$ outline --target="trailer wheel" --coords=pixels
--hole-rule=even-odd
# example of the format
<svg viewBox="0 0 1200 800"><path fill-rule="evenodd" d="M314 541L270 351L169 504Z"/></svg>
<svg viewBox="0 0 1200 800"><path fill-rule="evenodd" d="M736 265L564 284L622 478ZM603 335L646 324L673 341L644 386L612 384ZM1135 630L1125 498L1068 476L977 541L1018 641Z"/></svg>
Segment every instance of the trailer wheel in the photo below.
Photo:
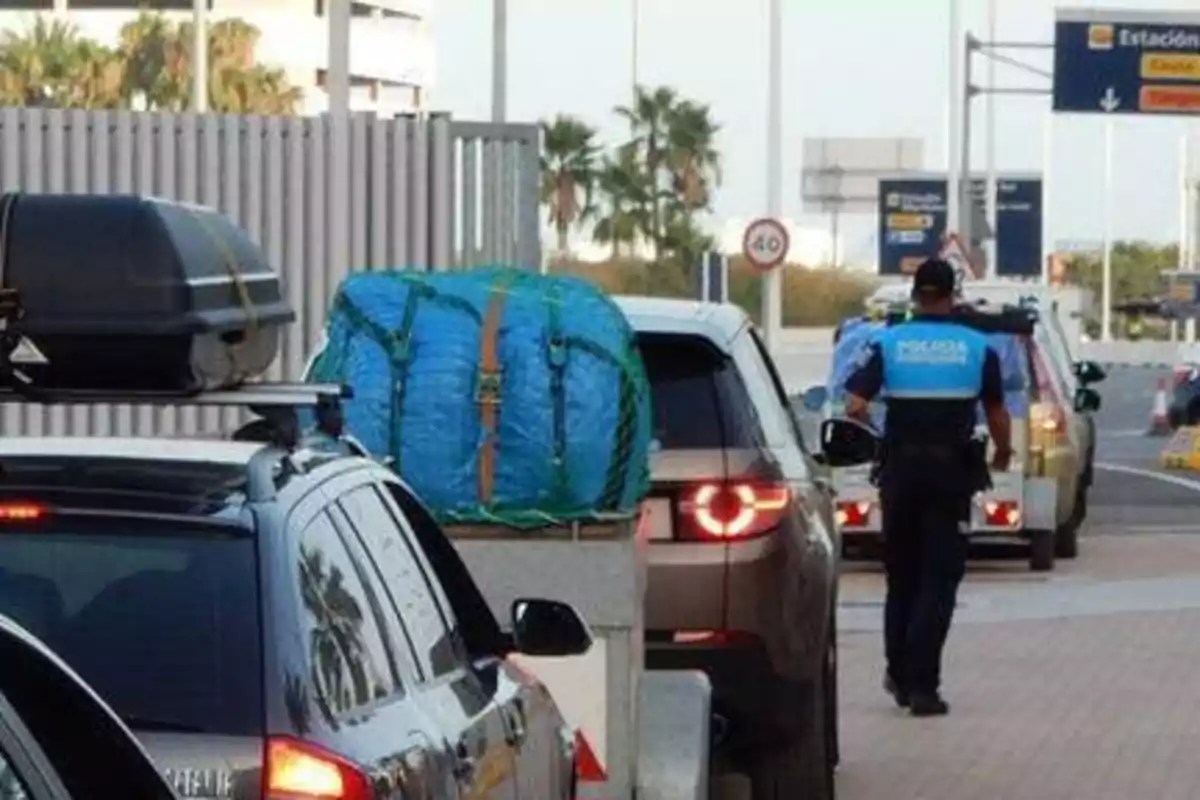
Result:
<svg viewBox="0 0 1200 800"><path fill-rule="evenodd" d="M1037 530L1029 532L1030 546L1030 569L1035 572L1053 571L1055 564L1055 534L1053 530Z"/></svg>

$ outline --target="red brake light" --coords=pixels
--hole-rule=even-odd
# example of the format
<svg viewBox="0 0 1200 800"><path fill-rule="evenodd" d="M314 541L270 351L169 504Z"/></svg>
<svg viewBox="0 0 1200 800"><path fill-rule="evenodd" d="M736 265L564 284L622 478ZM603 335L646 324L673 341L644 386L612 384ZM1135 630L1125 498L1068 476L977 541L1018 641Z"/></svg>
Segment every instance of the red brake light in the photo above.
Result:
<svg viewBox="0 0 1200 800"><path fill-rule="evenodd" d="M41 519L44 515L46 510L43 506L31 503L0 503L0 522L13 521L31 521Z"/></svg>
<svg viewBox="0 0 1200 800"><path fill-rule="evenodd" d="M1038 401L1031 410L1030 423L1035 435L1040 431L1046 434L1057 435L1065 434L1066 429L1066 418L1063 402L1052 379L1043 353L1035 347L1031 347L1033 364L1038 393Z"/></svg>
<svg viewBox="0 0 1200 800"><path fill-rule="evenodd" d="M348 760L318 746L288 737L272 737L267 741L263 774L265 800L369 800L372 794L370 779L360 768Z"/></svg>
<svg viewBox="0 0 1200 800"><path fill-rule="evenodd" d="M993 527L1018 528L1020 524L1021 516L1020 505L1014 501L984 501L983 506L986 525Z"/></svg>
<svg viewBox="0 0 1200 800"><path fill-rule="evenodd" d="M685 492L678 505L684 528L684 538L717 541L743 540L761 535L775 528L789 507L791 494L786 485L775 483L713 483L700 484Z"/></svg>
<svg viewBox="0 0 1200 800"><path fill-rule="evenodd" d="M844 528L858 528L865 527L869 521L872 504L868 501L844 501L837 503L836 518L838 525Z"/></svg>

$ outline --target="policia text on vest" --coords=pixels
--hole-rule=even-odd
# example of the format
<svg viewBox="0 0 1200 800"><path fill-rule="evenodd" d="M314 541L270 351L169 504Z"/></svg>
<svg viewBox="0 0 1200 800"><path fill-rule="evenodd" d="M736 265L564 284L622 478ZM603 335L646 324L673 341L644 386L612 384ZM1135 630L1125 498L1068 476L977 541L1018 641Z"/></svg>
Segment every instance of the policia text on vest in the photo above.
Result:
<svg viewBox="0 0 1200 800"><path fill-rule="evenodd" d="M930 259L916 271L913 296L918 312L908 321L886 327L868 347L855 373L846 381L848 415L867 421L869 401L880 396L886 405L883 453L878 469L887 589L885 613L886 688L901 706L920 716L948 713L949 707L940 696L940 656L950 627L958 587L965 571L968 539L963 533L970 520L971 496L989 483L985 441L974 438L977 402L983 404L996 451L992 467L1005 470L1011 457L1011 424L1005 407L1000 362L984 334L954 320L954 273L949 264Z"/></svg>

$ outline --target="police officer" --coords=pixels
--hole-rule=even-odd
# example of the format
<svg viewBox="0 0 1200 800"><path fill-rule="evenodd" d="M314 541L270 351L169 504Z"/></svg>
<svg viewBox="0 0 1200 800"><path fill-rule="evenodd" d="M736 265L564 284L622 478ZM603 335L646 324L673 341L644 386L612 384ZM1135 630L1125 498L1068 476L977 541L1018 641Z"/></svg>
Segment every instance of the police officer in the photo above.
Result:
<svg viewBox="0 0 1200 800"><path fill-rule="evenodd" d="M944 260L930 259L919 265L911 291L916 313L881 332L865 351L858 368L846 383L848 416L868 422L868 402L879 395L887 404L882 460L878 468L887 588L885 616L886 675L883 686L901 707L918 716L943 715L950 709L939 693L941 652L950 626L957 590L966 568L967 539L962 530L970 519L971 497L978 488L975 478L987 472L985 463L972 470L971 455L977 403L982 401L995 450L991 468L1006 470L1012 454L1010 420L1005 407L999 357L988 347L985 335L954 321L956 278L954 268Z"/></svg>

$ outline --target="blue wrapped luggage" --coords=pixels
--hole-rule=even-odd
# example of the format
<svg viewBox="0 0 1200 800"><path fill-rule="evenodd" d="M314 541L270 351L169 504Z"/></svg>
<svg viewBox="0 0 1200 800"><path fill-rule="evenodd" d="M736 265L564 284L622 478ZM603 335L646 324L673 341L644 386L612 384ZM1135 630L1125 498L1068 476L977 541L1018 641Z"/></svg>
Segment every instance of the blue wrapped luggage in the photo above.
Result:
<svg viewBox="0 0 1200 800"><path fill-rule="evenodd" d="M498 522L522 526L631 510L647 491L650 432L649 390L631 328L616 305L592 284L567 276L544 276L512 268L447 272L367 272L350 275L338 289L327 323L326 342L310 363L307 381L349 383L355 395L345 404L346 429L376 455L392 457L392 465L443 521Z"/></svg>

